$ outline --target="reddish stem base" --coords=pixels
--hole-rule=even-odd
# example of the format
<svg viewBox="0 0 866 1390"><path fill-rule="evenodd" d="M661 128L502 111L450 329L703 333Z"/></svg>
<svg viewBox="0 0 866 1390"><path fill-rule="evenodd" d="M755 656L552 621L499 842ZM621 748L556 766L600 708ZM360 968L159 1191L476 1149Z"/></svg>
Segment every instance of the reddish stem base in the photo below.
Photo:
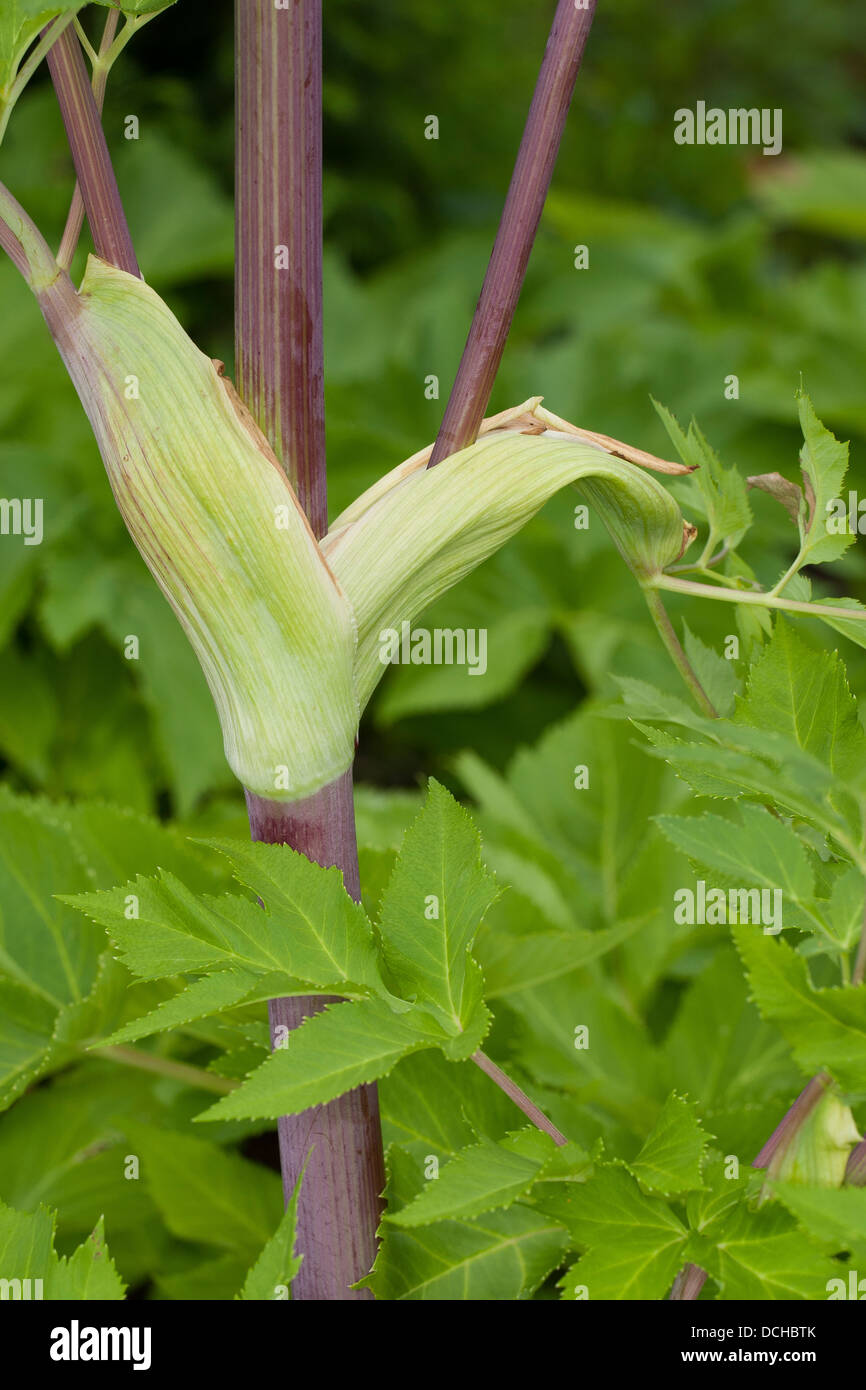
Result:
<svg viewBox="0 0 866 1390"><path fill-rule="evenodd" d="M377 1088L369 1084L303 1114L279 1118L278 1131L285 1196L289 1197L306 1160L306 1166L299 1203L297 1248L305 1257L292 1287L292 1299L340 1301L372 1299L369 1290L353 1290L350 1286L369 1272L376 1255L376 1235L385 1180ZM352 771L302 802L287 804L263 800L247 792L247 805L253 839L269 843L286 843L320 865L341 867L348 892L357 900L360 895L352 793ZM293 1029L333 1000L318 996L275 999L269 1005L271 1036L281 1027Z"/></svg>

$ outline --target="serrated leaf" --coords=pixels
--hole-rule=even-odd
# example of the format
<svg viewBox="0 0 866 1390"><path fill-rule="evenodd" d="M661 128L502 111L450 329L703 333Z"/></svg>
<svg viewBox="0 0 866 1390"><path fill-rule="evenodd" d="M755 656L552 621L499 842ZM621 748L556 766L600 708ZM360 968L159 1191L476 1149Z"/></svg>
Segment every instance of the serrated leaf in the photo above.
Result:
<svg viewBox="0 0 866 1390"><path fill-rule="evenodd" d="M778 1095L788 1096L796 1090L799 1075L790 1058L784 1041L773 1026L762 1021L756 1008L748 1001L742 969L733 949L727 946L700 972L687 989L662 1047L676 1088L700 1097L701 1108L708 1124L728 1152L756 1153L766 1137L767 1127L764 1107L754 1108L754 1096L761 1096L765 1105Z"/></svg>
<svg viewBox="0 0 866 1390"><path fill-rule="evenodd" d="M54 1250L55 1215L42 1207L32 1214L18 1212L0 1202L0 1269L7 1280L43 1280L41 1298L52 1301L122 1300L124 1296L124 1286L106 1248L102 1221L91 1234L68 1258L60 1258ZM31 1291L30 1297L41 1296Z"/></svg>
<svg viewBox="0 0 866 1390"><path fill-rule="evenodd" d="M566 1276L567 1296L573 1298L575 1283L587 1286L589 1299L663 1299L682 1263L687 1231L665 1201L643 1194L637 1182L623 1166L598 1167L591 1180L575 1189L571 1202L570 1232L578 1244L587 1247L587 1252Z"/></svg>
<svg viewBox="0 0 866 1390"><path fill-rule="evenodd" d="M690 497L696 494L700 498L709 526L708 546L713 553L722 542L734 550L752 524L752 515L745 481L736 468L725 469L694 420L690 423L688 434L684 432L670 411L653 399L653 404L683 463L694 470L688 481L678 484L677 491Z"/></svg>
<svg viewBox="0 0 866 1390"><path fill-rule="evenodd" d="M527 1192L556 1154L556 1144L551 1137L531 1126L507 1135L497 1142L484 1138L479 1143L459 1152L434 1179L430 1179L415 1199L388 1218L397 1225L408 1228L428 1225L439 1220L471 1218L489 1211L506 1208Z"/></svg>
<svg viewBox="0 0 866 1390"><path fill-rule="evenodd" d="M301 1265L304 1256L295 1253L295 1246L299 1197L303 1180L303 1170L297 1181L277 1230L264 1247L259 1257L250 1270L239 1295L240 1300L272 1300L277 1297L283 1298L283 1290L289 1288Z"/></svg>
<svg viewBox="0 0 866 1390"><path fill-rule="evenodd" d="M782 940L764 936L748 927L736 927L734 931L735 942L749 977L751 995L764 1018L777 1024L792 1050L796 1060L805 1073L814 1074L826 1067L836 1077L843 1089L856 1093L866 1092L866 985L816 989L810 981L807 962Z"/></svg>
<svg viewBox="0 0 866 1390"><path fill-rule="evenodd" d="M823 923L813 910L814 876L801 840L789 826L762 807L742 803L737 809L739 821L708 814L698 817L657 817L657 824L669 840L693 861L717 875L713 886L782 892L782 913L779 921L773 920L772 928L798 926L806 929L823 930Z"/></svg>
<svg viewBox="0 0 866 1390"><path fill-rule="evenodd" d="M668 1098L654 1127L637 1156L627 1167L645 1190L668 1198L703 1187L702 1163L708 1140L696 1116L697 1106L673 1092Z"/></svg>
<svg viewBox="0 0 866 1390"><path fill-rule="evenodd" d="M217 897L193 894L174 875L164 874L158 879L144 879L101 893L71 896L65 900L107 928L129 970L143 979L158 979L186 972L234 969L283 976L286 993L300 980L329 991L350 994L382 991L373 933L362 907L347 895L340 871L317 866L287 846L214 841L211 846L220 850L259 896L262 905L233 893ZM137 900L137 916L128 917L130 895Z"/></svg>
<svg viewBox="0 0 866 1390"><path fill-rule="evenodd" d="M296 1114L387 1074L402 1057L422 1048L440 1045L449 1039L429 1016L416 1010L398 1015L377 999L330 1005L310 1018L290 1034L286 1046L279 1048L239 1087L198 1118L212 1121L230 1118L276 1118L284 1114Z"/></svg>
<svg viewBox="0 0 866 1390"><path fill-rule="evenodd" d="M844 665L836 652L816 652L799 637L790 623L778 622L772 639L751 671L746 695L738 707L733 723L786 735L801 749L821 762L840 780L860 784L866 779L866 736L858 719L856 703L848 685Z"/></svg>
<svg viewBox="0 0 866 1390"><path fill-rule="evenodd" d="M391 985L397 994L430 1008L448 1031L457 1034L467 1026L478 1005L477 972L471 969L469 952L482 918L498 893L493 879L482 865L479 836L468 814L440 784L431 779L425 807L406 833L398 859L382 900L379 922L383 955Z"/></svg>
<svg viewBox="0 0 866 1390"><path fill-rule="evenodd" d="M830 504L841 496L848 465L848 445L840 443L821 423L807 394L801 390L798 394L799 417L804 439L800 460L807 487L808 516L800 518L801 547L797 562L798 568L806 564L824 563L839 558L857 537L846 529L842 534L831 534L827 528Z"/></svg>
<svg viewBox="0 0 866 1390"><path fill-rule="evenodd" d="M514 1120L513 1102L471 1062L451 1063L436 1051L425 1051L408 1056L379 1086L385 1146L396 1143L417 1157L425 1158L429 1154L442 1158L455 1154L482 1134L495 1135L504 1132Z"/></svg>
<svg viewBox="0 0 866 1390"><path fill-rule="evenodd" d="M232 971L223 971L197 980L172 998L165 1001L150 1013L123 1026L101 1042L101 1046L111 1046L132 1041L181 1026L187 1023L219 1013L239 1003L256 985L255 975Z"/></svg>
<svg viewBox="0 0 866 1390"><path fill-rule="evenodd" d="M524 1207L516 1206L506 1212L492 1212L474 1220L438 1222L415 1233L386 1220L382 1227L380 1248L371 1274L363 1282L380 1299L416 1301L503 1301L527 1298L559 1262L566 1247L566 1236L560 1225ZM424 1178L415 1159L396 1146L388 1154L389 1182L387 1192L389 1210L397 1210L415 1195Z"/></svg>
<svg viewBox="0 0 866 1390"><path fill-rule="evenodd" d="M789 1214L780 1208L769 1204L752 1211L743 1200L725 1210L703 1227L702 1234L709 1246L702 1259L705 1268L716 1281L725 1300L761 1300L820 1299L826 1296L827 1280L839 1271L839 1266L823 1256L819 1248L798 1229Z"/></svg>

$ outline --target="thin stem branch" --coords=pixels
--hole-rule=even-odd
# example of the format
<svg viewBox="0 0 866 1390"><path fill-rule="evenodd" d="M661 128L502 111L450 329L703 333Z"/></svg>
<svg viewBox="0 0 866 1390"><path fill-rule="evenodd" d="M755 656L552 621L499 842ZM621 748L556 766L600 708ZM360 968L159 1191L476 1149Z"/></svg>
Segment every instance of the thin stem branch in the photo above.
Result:
<svg viewBox="0 0 866 1390"><path fill-rule="evenodd" d="M854 966L851 978L852 986L860 986L866 978L866 911L864 917Z"/></svg>
<svg viewBox="0 0 866 1390"><path fill-rule="evenodd" d="M60 273L48 244L33 221L4 184L0 181L0 246L9 256L13 263L34 291L46 287Z"/></svg>
<svg viewBox="0 0 866 1390"><path fill-rule="evenodd" d="M568 1140L516 1083L481 1050L472 1055L471 1060L512 1100L537 1128L548 1134L560 1148L567 1144Z"/></svg>
<svg viewBox="0 0 866 1390"><path fill-rule="evenodd" d="M658 632L674 664L703 712L716 719L718 714L687 657L681 645L660 597L656 591L645 587L643 591L646 602Z"/></svg>
<svg viewBox="0 0 866 1390"><path fill-rule="evenodd" d="M109 9L106 18L98 55L94 55L92 79L92 89L97 110L101 118L111 63L106 59L113 44L119 20L119 11ZM77 179L56 262L65 269L69 268L77 248L85 216L85 206L80 184Z"/></svg>
<svg viewBox="0 0 866 1390"><path fill-rule="evenodd" d="M578 8L573 0L559 0L481 294L474 315L467 341L428 467L474 442L486 410L514 316L534 240L536 236L589 31L594 17L596 0L587 0L586 8Z"/></svg>
<svg viewBox="0 0 866 1390"><path fill-rule="evenodd" d="M805 614L812 617L823 618L829 617L849 621L866 621L866 612L827 605L774 597L772 593L747 591L737 589L719 588L663 574L652 580L653 587L669 591L727 602L745 604Z"/></svg>
<svg viewBox="0 0 866 1390"><path fill-rule="evenodd" d="M123 1065L157 1074L197 1088L221 1094L228 1094L239 1085L238 1081L205 1071L201 1068L131 1047L116 1045L89 1049L86 1055L99 1057Z"/></svg>
<svg viewBox="0 0 866 1390"><path fill-rule="evenodd" d="M97 106L87 73L83 52L74 31L67 29L48 52L47 59L58 100L96 251L99 256L111 264L136 276L140 274Z"/></svg>
<svg viewBox="0 0 866 1390"><path fill-rule="evenodd" d="M322 231L321 0L294 0L290 12L276 9L272 0L237 0L236 11L236 374L238 391L275 449L318 538L327 530L322 302Z"/></svg>

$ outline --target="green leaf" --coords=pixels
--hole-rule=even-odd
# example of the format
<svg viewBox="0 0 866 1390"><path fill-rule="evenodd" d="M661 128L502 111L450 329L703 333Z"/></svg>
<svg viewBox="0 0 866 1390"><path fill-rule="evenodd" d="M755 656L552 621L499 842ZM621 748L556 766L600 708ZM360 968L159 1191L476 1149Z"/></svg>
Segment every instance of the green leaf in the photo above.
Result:
<svg viewBox="0 0 866 1390"><path fill-rule="evenodd" d="M587 1252L565 1277L563 1298L575 1298L575 1285L585 1285L590 1300L661 1299L666 1295L682 1263L687 1231L666 1203L643 1194L635 1179L621 1166L600 1167L587 1183L575 1189L571 1203L570 1231L578 1244L587 1247Z"/></svg>
<svg viewBox="0 0 866 1390"><path fill-rule="evenodd" d="M778 1025L802 1070L811 1075L827 1067L846 1090L856 1093L866 1093L866 985L816 989L811 982L806 961L782 940L764 936L747 927L733 928L736 945L748 974L752 997L764 1018Z"/></svg>
<svg viewBox="0 0 866 1390"><path fill-rule="evenodd" d="M762 1021L756 1008L748 1001L742 970L733 948L725 947L695 978L686 991L662 1048L676 1089L699 1096L703 1116L727 1152L755 1154L768 1136L764 1107L776 1096L789 1096L797 1090L799 1074L791 1061L784 1041L773 1026ZM762 1105L755 1109L754 1096L762 1096Z"/></svg>
<svg viewBox="0 0 866 1390"><path fill-rule="evenodd" d="M298 979L330 992L359 993L382 991L372 930L363 909L347 895L339 869L317 866L287 846L213 840L211 847L221 851L263 904L232 893L218 897L194 894L174 876L166 873L158 879L136 879L133 883L101 893L71 896L65 900L108 929L130 971L144 979L165 978L179 973L231 969L278 975L285 981L285 992L298 992ZM137 900L137 916L128 917L130 897Z"/></svg>
<svg viewBox="0 0 866 1390"><path fill-rule="evenodd" d="M400 1227L390 1220L383 1223L380 1248L371 1274L363 1282L380 1299L419 1301L507 1301L527 1298L559 1262L566 1247L566 1235L558 1224L520 1205L506 1212L491 1212L477 1220L443 1221L423 1228L420 1232ZM388 1211L393 1213L416 1195L424 1181L419 1163L399 1147L392 1147L388 1156Z"/></svg>
<svg viewBox="0 0 866 1390"><path fill-rule="evenodd" d="M703 1203L698 1198L689 1208L690 1219L701 1235L700 1263L718 1284L723 1299L752 1301L826 1298L827 1279L839 1272L839 1266L821 1255L820 1249L796 1226L789 1213L771 1203L753 1211L744 1199L742 1190L731 1183L732 1191Z"/></svg>
<svg viewBox="0 0 866 1390"><path fill-rule="evenodd" d="M46 1300L59 1301L121 1300L124 1296L124 1287L105 1245L101 1220L88 1239L67 1258L60 1258L54 1250L55 1215L42 1207L32 1214L18 1212L0 1202L0 1266L5 1280L43 1280L41 1296ZM39 1296L31 1292L30 1297Z"/></svg>
<svg viewBox="0 0 866 1390"><path fill-rule="evenodd" d="M244 1300L271 1300L288 1296L287 1292L302 1263L303 1255L295 1254L298 1203L303 1179L303 1170L298 1179L277 1230L264 1247L259 1257L250 1270L238 1298Z"/></svg>
<svg viewBox="0 0 866 1390"><path fill-rule="evenodd" d="M481 920L498 893L494 881L482 865L479 836L468 814L440 784L431 778L426 806L407 832L392 875L382 899L379 923L383 956L392 988L400 995L430 1009L450 1033L461 1033L469 1024L478 1006L478 973L469 953Z"/></svg>
<svg viewBox="0 0 866 1390"><path fill-rule="evenodd" d="M782 913L770 930L784 926L823 930L823 923L813 910L814 876L802 842L789 826L762 807L742 803L737 809L738 821L709 814L698 817L657 817L657 823L669 840L697 864L715 873L718 882L712 885L743 890L781 891L783 897Z"/></svg>
<svg viewBox="0 0 866 1390"><path fill-rule="evenodd" d="M102 1041L101 1046L110 1046L137 1040L155 1033L177 1028L196 1020L212 1016L236 1005L254 990L256 983L255 975L232 971L224 971L198 979L178 994L162 1003L150 1013L124 1025Z"/></svg>
<svg viewBox="0 0 866 1390"><path fill-rule="evenodd" d="M205 1140L166 1130L131 1126L126 1130L132 1153L140 1159L140 1174L170 1231L181 1239L217 1246L255 1258L278 1227L282 1205L282 1189L279 1174Z"/></svg>
<svg viewBox="0 0 866 1390"><path fill-rule="evenodd" d="M703 1187L702 1164L707 1144L707 1138L696 1116L697 1106L672 1092L668 1098L652 1132L648 1137L637 1156L627 1167L644 1189L661 1196L670 1197L682 1194Z"/></svg>
<svg viewBox="0 0 866 1390"><path fill-rule="evenodd" d="M695 470L687 482L680 482L676 488L690 499L697 494L708 523L707 558L723 543L735 549L753 522L745 481L736 468L725 469L693 419L686 436L670 411L653 399L653 403L683 463Z"/></svg>
<svg viewBox="0 0 866 1390"><path fill-rule="evenodd" d="M409 1056L388 1076L382 1079L379 1089L385 1145L396 1143L424 1161L429 1154L439 1157L452 1156L482 1134L501 1134L514 1120L513 1102L470 1061L451 1063L436 1051L423 1051Z"/></svg>
<svg viewBox="0 0 866 1390"><path fill-rule="evenodd" d="M526 1193L556 1155L557 1149L554 1140L534 1127L528 1127L509 1134L497 1142L486 1139L458 1153L435 1178L429 1178L425 1186L415 1199L388 1218L402 1228L424 1226L443 1219L466 1219L491 1211L509 1207Z"/></svg>
<svg viewBox="0 0 866 1390"><path fill-rule="evenodd" d="M862 785L866 782L866 736L859 721L856 702L849 688L843 663L836 652L817 652L800 639L790 622L777 622L773 638L751 671L746 697L739 703L734 723L783 734L822 763L840 780Z"/></svg>
<svg viewBox="0 0 866 1390"><path fill-rule="evenodd" d="M422 1048L440 1045L448 1040L430 1017L416 1010L398 1015L377 999L330 1005L306 1020L301 1027L290 1034L286 1046L279 1048L238 1088L197 1118L211 1120L231 1118L276 1118L284 1114L296 1114L387 1074L402 1057Z"/></svg>
<svg viewBox="0 0 866 1390"><path fill-rule="evenodd" d="M42 29L61 15L73 16L83 7L83 3L59 5L47 3L43 0L4 0L0 18L0 119L6 114L12 94L11 90L22 60L31 44L37 39Z"/></svg>
<svg viewBox="0 0 866 1390"><path fill-rule="evenodd" d="M684 623L684 648L689 661L718 713L724 717L732 712L736 696L739 692L739 683L734 662L729 660L707 645L689 629L688 625Z"/></svg>
<svg viewBox="0 0 866 1390"><path fill-rule="evenodd" d="M852 1251L857 1259L866 1258L866 1189L857 1187L830 1188L804 1185L799 1183L777 1182L772 1184L773 1194L821 1247L829 1253Z"/></svg>
<svg viewBox="0 0 866 1390"><path fill-rule="evenodd" d="M840 443L819 421L808 396L802 389L798 393L799 417L804 439L800 460L807 488L807 513L800 518L801 549L796 561L798 569L806 564L824 563L839 558L857 537L846 529L841 535L828 532L827 525L832 503L841 496L848 465L848 445Z"/></svg>

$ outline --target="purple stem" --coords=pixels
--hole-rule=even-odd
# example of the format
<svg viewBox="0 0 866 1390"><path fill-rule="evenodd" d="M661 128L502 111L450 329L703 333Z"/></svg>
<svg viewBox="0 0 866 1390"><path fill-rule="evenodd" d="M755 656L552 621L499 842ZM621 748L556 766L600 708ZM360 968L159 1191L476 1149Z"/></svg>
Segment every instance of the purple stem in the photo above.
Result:
<svg viewBox="0 0 866 1390"><path fill-rule="evenodd" d="M799 1128L824 1095L831 1082L830 1076L825 1072L821 1072L811 1079L792 1105L753 1161L751 1166L757 1168L768 1168L777 1151Z"/></svg>
<svg viewBox="0 0 866 1390"><path fill-rule="evenodd" d="M67 28L46 55L62 116L96 252L103 260L138 277L140 273L99 114L79 40L72 29Z"/></svg>
<svg viewBox="0 0 866 1390"><path fill-rule="evenodd" d="M687 1264L676 1277L669 1297L669 1301L693 1301L697 1300L708 1276L704 1270L693 1264Z"/></svg>
<svg viewBox="0 0 866 1390"><path fill-rule="evenodd" d="M568 1144L567 1137L552 1123L544 1113L518 1085L495 1063L481 1050L472 1055L471 1060L514 1102L536 1127L550 1136L559 1147Z"/></svg>
<svg viewBox="0 0 866 1390"><path fill-rule="evenodd" d="M845 1181L846 1186L866 1187L866 1138L863 1138L855 1147L849 1157L846 1168Z"/></svg>
<svg viewBox="0 0 866 1390"><path fill-rule="evenodd" d="M309 1152L300 1195L298 1214L298 1248L305 1256L292 1287L292 1298L300 1300L372 1299L369 1290L353 1291L349 1287L371 1269L376 1251L376 1236L385 1178L376 1086L368 1084L300 1115L280 1117L278 1127L284 1190L287 1203ZM253 840L288 844L316 863L342 868L347 891L358 901L360 894L352 790L352 771L304 801L289 804L263 800L247 792L247 803ZM269 1010L272 1038L278 1025L293 1029L334 999L323 997L272 999Z"/></svg>
<svg viewBox="0 0 866 1390"><path fill-rule="evenodd" d="M84 221L85 209L80 183L76 181L69 211L57 258L58 264L66 268L70 266L78 244ZM106 16L99 52L99 57L104 57L111 47L116 33L119 20L119 11L110 10ZM98 116L101 120L108 78L108 70L107 66L98 70L91 83Z"/></svg>
<svg viewBox="0 0 866 1390"><path fill-rule="evenodd" d="M322 309L322 257L321 0L294 0L290 9L276 9L272 0L237 0L236 11L236 376L238 390L281 459L317 538L327 530Z"/></svg>
<svg viewBox="0 0 866 1390"><path fill-rule="evenodd" d="M428 467L475 441L486 409L508 336L554 168L579 68L595 11L596 0L587 0L586 8L577 8L574 0L559 0L488 268L465 348Z"/></svg>
<svg viewBox="0 0 866 1390"><path fill-rule="evenodd" d="M236 370L238 391L257 419L290 476L317 537L327 530L323 384L322 293L321 0L294 0L290 9L277 9L272 0L236 0ZM369 1084L299 1116L281 1117L278 1128L284 1188L287 1201L306 1161L298 1208L298 1247L305 1257L291 1293L296 1300L369 1300L373 1294L349 1287L371 1270L385 1177L376 1086ZM285 804L246 794L253 839L290 845L312 861L341 868L347 889L356 899L360 896L351 771L302 802ZM271 1027L295 1027L330 1001L314 997L273 1000L269 1007Z"/></svg>

